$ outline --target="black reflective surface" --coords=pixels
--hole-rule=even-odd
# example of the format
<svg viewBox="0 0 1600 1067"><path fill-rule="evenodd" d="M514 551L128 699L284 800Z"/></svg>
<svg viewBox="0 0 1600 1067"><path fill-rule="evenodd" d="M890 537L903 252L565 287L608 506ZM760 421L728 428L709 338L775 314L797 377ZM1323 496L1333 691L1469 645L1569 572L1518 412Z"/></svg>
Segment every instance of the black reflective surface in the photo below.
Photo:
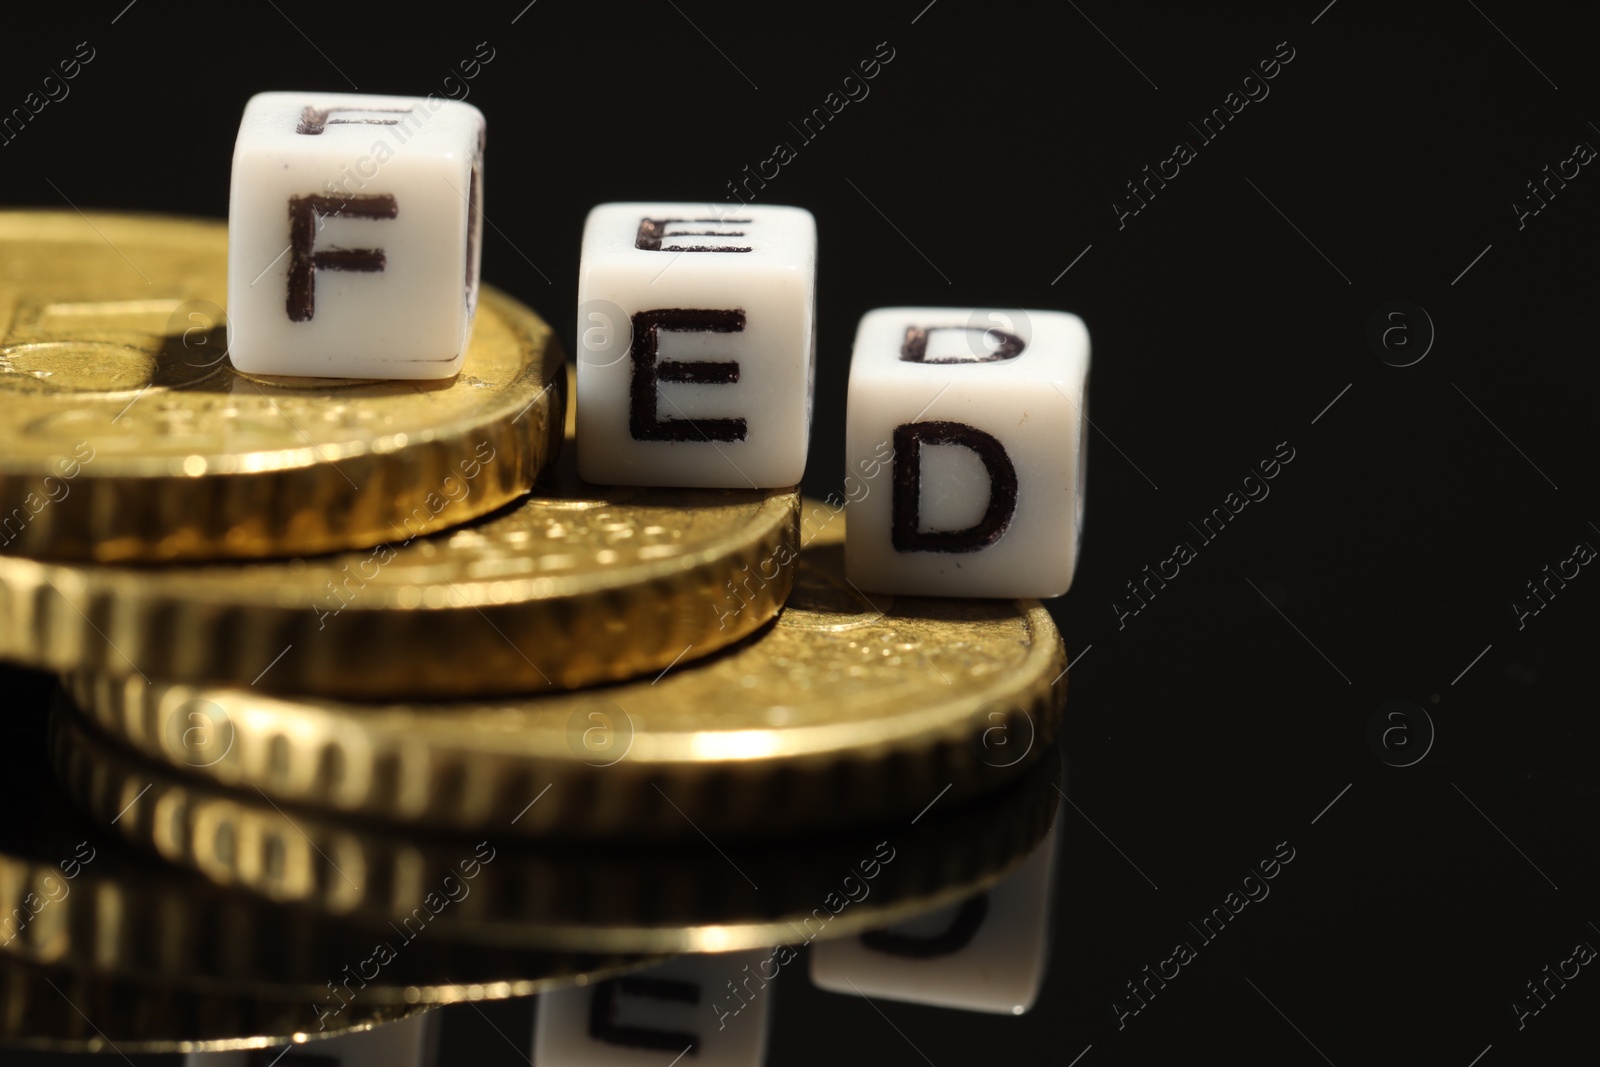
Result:
<svg viewBox="0 0 1600 1067"><path fill-rule="evenodd" d="M1048 972L1036 1008L1020 1017L968 1013L820 992L797 963L778 981L767 1063L1112 1063L1243 1057L1277 1063L1545 1063L1587 1057L1600 980L1567 963L1579 943L1598 945L1594 684L1597 589L1575 545L1600 546L1595 473L1594 243L1600 191L1575 145L1600 146L1592 13L1569 4L1498 4L981 5L955 0L775 12L732 3L562 5L457 6L427 18L295 2L225 11L197 3L51 9L7 34L0 107L21 106L45 71L87 37L97 58L1 150L0 203L223 215L236 117L249 93L274 87L441 93L454 64L487 40L497 56L470 85L490 119L484 276L549 315L571 347L579 233L586 208L602 199L721 199L787 140L796 150L758 197L815 211L822 239L817 407L808 492L841 492L845 382L855 320L874 305L942 303L1068 309L1084 316L1094 340L1088 504L1077 584L1053 607L1074 658L1064 744L1067 772ZM525 1063L533 1007L518 1002L446 1015L447 1062ZM794 130L882 41L895 57L809 141ZM1295 855L1209 942L1195 930L1281 846Z"/></svg>

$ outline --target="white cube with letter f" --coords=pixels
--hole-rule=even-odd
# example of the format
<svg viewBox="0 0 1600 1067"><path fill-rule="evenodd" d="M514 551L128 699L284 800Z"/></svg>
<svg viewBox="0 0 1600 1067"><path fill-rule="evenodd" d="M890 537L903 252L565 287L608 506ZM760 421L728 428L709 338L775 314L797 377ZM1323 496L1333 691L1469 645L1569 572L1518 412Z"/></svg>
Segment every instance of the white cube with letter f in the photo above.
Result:
<svg viewBox="0 0 1600 1067"><path fill-rule="evenodd" d="M273 92L255 95L246 106L235 147L230 191L228 309L229 354L236 369L256 374L387 379L445 379L459 372L470 337L479 286L484 118L473 105L444 99L321 93Z"/></svg>
<svg viewBox="0 0 1600 1067"><path fill-rule="evenodd" d="M1082 522L1087 430L1088 331L1079 317L1062 312L959 308L883 308L864 315L857 330L848 385L846 574L865 592L936 596L1049 597L1067 591L1075 569Z"/></svg>

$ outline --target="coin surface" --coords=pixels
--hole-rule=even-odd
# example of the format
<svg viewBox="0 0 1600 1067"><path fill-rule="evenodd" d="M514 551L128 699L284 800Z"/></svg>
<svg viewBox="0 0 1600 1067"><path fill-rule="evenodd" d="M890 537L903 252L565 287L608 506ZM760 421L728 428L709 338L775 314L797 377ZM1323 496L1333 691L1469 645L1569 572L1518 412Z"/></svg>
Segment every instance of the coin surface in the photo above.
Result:
<svg viewBox="0 0 1600 1067"><path fill-rule="evenodd" d="M463 528L358 552L285 562L127 567L83 566L0 556L0 656L47 669L88 669L136 678L233 683L260 691L313 692L342 697L427 699L564 689L649 673L723 649L771 620L789 592L794 570L776 562L795 555L800 498L796 490L672 490L593 486L576 480L574 450L568 446L533 494Z"/></svg>
<svg viewBox="0 0 1600 1067"><path fill-rule="evenodd" d="M1059 804L1060 755L1053 748L1018 780L966 805L954 806L935 788L917 800L925 810L912 818L805 838L755 842L581 845L530 842L496 834L454 839L279 807L253 793L234 793L136 756L105 739L70 708L59 707L51 717L51 764L69 796L95 821L119 838L219 884L332 915L408 924L427 913L427 935L505 947L596 953L659 953L725 951L853 935L958 902L997 883L1020 864L1048 831ZM475 874L471 892L457 900L440 891L439 873L452 867Z"/></svg>
<svg viewBox="0 0 1600 1067"><path fill-rule="evenodd" d="M491 702L359 706L321 698L272 698L249 688L210 687L78 673L67 680L76 700L103 729L148 755L275 801L409 824L530 836L755 835L912 815L946 786L956 804L1020 774L1054 736L1065 700L1063 641L1039 603L862 595L843 575L843 515L814 503L806 525L813 539L797 559L779 552L761 572L794 571L796 585L775 625L719 656L620 686Z"/></svg>
<svg viewBox="0 0 1600 1067"><path fill-rule="evenodd" d="M492 944L464 944L420 921L364 921L275 904L257 895L231 892L108 835L72 807L49 773L45 729L51 696L44 688L8 678L10 696L27 701L27 715L14 722L0 753L0 810L27 811L30 817L0 823L0 959L106 977L155 982L176 990L315 1002L324 1008L321 1018L331 1027L350 1015L328 989L349 982L360 1005L408 1005L503 999L569 986L648 965L660 957L525 949ZM476 883L470 847L457 860L425 873L444 897L469 897Z"/></svg>
<svg viewBox="0 0 1600 1067"><path fill-rule="evenodd" d="M368 546L446 528L491 511L527 490L559 444L564 383L561 348L549 327L523 305L486 288L461 373L437 382L261 377L235 371L225 356L226 223L172 218L54 212L0 212L0 552L47 558L109 562L290 556Z"/></svg>

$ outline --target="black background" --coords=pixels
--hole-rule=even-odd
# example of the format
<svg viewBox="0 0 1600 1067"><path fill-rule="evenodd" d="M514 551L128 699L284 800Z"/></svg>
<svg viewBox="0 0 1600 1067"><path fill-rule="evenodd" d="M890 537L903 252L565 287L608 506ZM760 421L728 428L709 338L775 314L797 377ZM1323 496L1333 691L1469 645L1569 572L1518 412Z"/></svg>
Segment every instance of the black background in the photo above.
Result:
<svg viewBox="0 0 1600 1067"><path fill-rule="evenodd" d="M1018 1020L878 1001L879 1008L811 988L797 967L778 993L768 1063L993 1062L1105 1064L1247 1057L1277 1063L1538 1063L1591 1048L1600 977L1585 970L1520 1031L1510 1001L1581 940L1598 944L1593 620L1600 582L1588 566L1522 627L1510 604L1531 578L1600 538L1595 458L1593 249L1600 183L1588 165L1518 227L1523 184L1600 138L1593 23L1574 5L1493 2L1393 5L1347 0L1247 5L896 3L835 9L694 0L470 6L118 2L7 14L0 110L9 111L84 39L96 58L0 155L0 204L226 216L231 140L248 95L273 88L443 95L454 66L486 42L495 51L467 97L489 116L484 277L542 311L571 347L580 226L593 203L622 199L723 201L727 184L789 140L799 153L758 196L814 212L821 237L817 408L806 488L817 496L842 489L845 386L855 321L876 305L921 304L1067 309L1084 317L1094 341L1086 533L1075 587L1052 607L1074 658L1064 744L1069 775L1050 972L1037 1008ZM1282 840L1297 858L1195 963L1119 1031L1112 1001ZM1367 739L1374 710L1394 699L1425 709L1435 737L1419 763L1392 768ZM1296 457L1212 544L1190 530L1283 441ZM811 144L790 129L883 42L895 56ZM1190 129L1283 43L1294 56L1211 144ZM519 1055L470 1010L447 1017L451 1062L516 1063ZM1112 601L1183 540L1199 552L1140 612L1119 618ZM1198 156L1121 225L1112 202L1183 140ZM1368 319L1395 299L1426 309L1405 321L1407 368L1368 342ZM484 1010L515 1043L526 1043L532 1009L517 1003ZM1414 711L1402 731L1416 755L1430 731Z"/></svg>

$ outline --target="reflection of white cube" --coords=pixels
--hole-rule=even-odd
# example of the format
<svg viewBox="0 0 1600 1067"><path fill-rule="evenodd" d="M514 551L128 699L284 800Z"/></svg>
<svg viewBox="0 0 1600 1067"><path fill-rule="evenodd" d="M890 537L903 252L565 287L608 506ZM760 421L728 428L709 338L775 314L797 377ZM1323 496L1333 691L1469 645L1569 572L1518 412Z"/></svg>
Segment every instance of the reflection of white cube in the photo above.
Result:
<svg viewBox="0 0 1600 1067"><path fill-rule="evenodd" d="M1023 866L986 894L857 938L818 943L811 948L811 979L820 988L840 993L985 1012L1020 1015L1032 1007L1042 984L1047 959L1056 829L1052 829Z"/></svg>
<svg viewBox="0 0 1600 1067"><path fill-rule="evenodd" d="M862 496L850 495L845 567L850 580L867 592L939 596L1048 597L1064 593L1072 581L1082 523L1089 335L1080 318L1063 312L885 307L869 312L859 323L850 366L847 421L847 488L864 482Z"/></svg>
<svg viewBox="0 0 1600 1067"><path fill-rule="evenodd" d="M650 969L583 987L545 993L538 997L534 1036L533 1067L665 1067L680 1055L683 1063L706 1067L758 1067L765 1059L766 1034L774 984L783 961L764 951L684 956Z"/></svg>
<svg viewBox="0 0 1600 1067"><path fill-rule="evenodd" d="M246 106L234 151L229 210L228 351L236 368L250 373L339 377L427 379L449 377L458 372L469 340L478 289L485 121L477 108L462 102L425 98L273 91L254 96Z"/></svg>
<svg viewBox="0 0 1600 1067"><path fill-rule="evenodd" d="M748 205L715 211L705 204L613 203L593 208L585 224L579 280L577 445L580 474L587 481L609 484L742 488L786 487L800 482L808 447L815 348L814 317L817 242L815 219L802 208Z"/></svg>
<svg viewBox="0 0 1600 1067"><path fill-rule="evenodd" d="M261 1064L272 1064L278 1067L436 1067L438 1017L430 1012L363 1031L345 1034L323 1040L315 1040L283 1050L230 1051L186 1054L183 1067L254 1067Z"/></svg>

